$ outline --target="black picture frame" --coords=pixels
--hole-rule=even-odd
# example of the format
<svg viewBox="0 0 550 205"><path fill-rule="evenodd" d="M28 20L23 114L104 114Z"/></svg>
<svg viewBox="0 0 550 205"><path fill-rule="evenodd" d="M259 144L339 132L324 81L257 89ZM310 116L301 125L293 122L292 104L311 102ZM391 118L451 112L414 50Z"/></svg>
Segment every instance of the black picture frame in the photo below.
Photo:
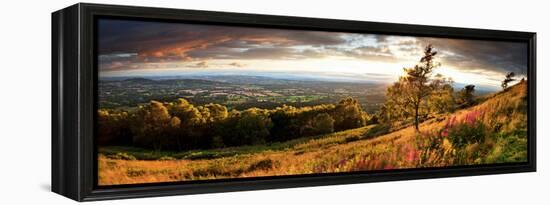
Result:
<svg viewBox="0 0 550 205"><path fill-rule="evenodd" d="M52 13L52 171L52 191L77 201L86 201L205 193L327 185L450 177L527 172L536 172L536 33L479 29L386 23L266 15L156 8L80 3ZM134 19L150 19L167 21L277 28L381 34L422 36L524 42L528 44L528 163L497 164L474 166L358 172L350 173L304 175L277 177L247 178L240 179L152 184L133 186L97 187L96 143L94 139L97 75L95 36L97 31L95 22L98 17L110 17Z"/></svg>

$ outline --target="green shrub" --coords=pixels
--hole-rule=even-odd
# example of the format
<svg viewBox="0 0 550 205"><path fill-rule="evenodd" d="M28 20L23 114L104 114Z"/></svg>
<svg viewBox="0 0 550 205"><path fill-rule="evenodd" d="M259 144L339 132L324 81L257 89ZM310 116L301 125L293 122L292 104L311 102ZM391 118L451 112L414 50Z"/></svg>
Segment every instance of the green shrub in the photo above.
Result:
<svg viewBox="0 0 550 205"><path fill-rule="evenodd" d="M358 136L352 136L345 138L345 142L347 143L356 141L360 140L360 137Z"/></svg>
<svg viewBox="0 0 550 205"><path fill-rule="evenodd" d="M117 153L113 155L109 155L106 157L113 159L130 160L136 160L136 157L127 153L117 152L119 153Z"/></svg>
<svg viewBox="0 0 550 205"><path fill-rule="evenodd" d="M486 128L484 124L480 122L477 122L473 124L462 123L456 125L447 131L448 138L455 147L462 148L470 144L479 143L483 142L486 134Z"/></svg>
<svg viewBox="0 0 550 205"><path fill-rule="evenodd" d="M493 147L488 154L486 158L486 163L492 163L515 162L525 162L527 159L527 136L526 132L521 132L517 131L510 133L502 133L495 136L496 140Z"/></svg>
<svg viewBox="0 0 550 205"><path fill-rule="evenodd" d="M163 157L159 158L160 161L164 161L167 160L165 161L171 160L175 160L175 158L174 157L166 156L162 156Z"/></svg>
<svg viewBox="0 0 550 205"><path fill-rule="evenodd" d="M445 138L448 138L453 145L458 148L462 148L470 144L479 143L483 142L488 132L488 129L483 122L479 119L483 115L483 111L478 110L474 110L464 115L463 119L457 119L456 116L450 118L444 127L440 132L440 135Z"/></svg>
<svg viewBox="0 0 550 205"><path fill-rule="evenodd" d="M251 165L250 166L247 171L252 172L250 171L261 170L269 170L275 167L278 163L270 159L263 159L265 160L261 160Z"/></svg>
<svg viewBox="0 0 550 205"><path fill-rule="evenodd" d="M386 124L380 124L376 125L367 131L364 135L365 138L370 138L386 134L390 131L390 125Z"/></svg>

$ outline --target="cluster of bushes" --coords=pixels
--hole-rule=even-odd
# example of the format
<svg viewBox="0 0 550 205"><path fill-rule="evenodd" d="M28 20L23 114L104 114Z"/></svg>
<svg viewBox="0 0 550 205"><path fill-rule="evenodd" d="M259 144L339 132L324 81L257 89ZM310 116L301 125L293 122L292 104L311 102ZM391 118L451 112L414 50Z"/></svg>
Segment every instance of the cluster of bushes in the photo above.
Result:
<svg viewBox="0 0 550 205"><path fill-rule="evenodd" d="M99 109L98 114L98 141L100 145L126 145L157 149L183 150L217 148L229 146L255 145L264 143L285 141L306 136L312 136L365 126L369 120L369 116L362 110L358 101L352 98L346 98L335 104L327 104L303 107L284 106L269 110L268 109L250 108L242 111L234 110L228 110L225 106L218 104L208 104L201 106L194 106L182 98L174 102L165 103L154 101L130 110L109 110Z"/></svg>

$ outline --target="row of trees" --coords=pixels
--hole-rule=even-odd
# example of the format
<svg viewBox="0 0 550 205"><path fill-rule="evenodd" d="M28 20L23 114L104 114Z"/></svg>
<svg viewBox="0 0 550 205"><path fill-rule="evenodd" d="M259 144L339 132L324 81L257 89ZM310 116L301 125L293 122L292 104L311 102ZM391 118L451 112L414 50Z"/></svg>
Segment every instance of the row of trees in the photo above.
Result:
<svg viewBox="0 0 550 205"><path fill-rule="evenodd" d="M165 103L152 101L148 104L129 111L111 110L98 110L98 142L103 145L127 145L158 149L182 150L214 148L230 146L252 145L270 142L284 141L301 137L323 134L365 126L370 118L362 109L358 101L352 98L346 98L335 104L327 104L297 108L292 106L283 106L272 110L253 108L241 111L233 110L229 111L225 106L217 104L209 104L202 106L195 106L183 99L179 99L175 102Z"/></svg>

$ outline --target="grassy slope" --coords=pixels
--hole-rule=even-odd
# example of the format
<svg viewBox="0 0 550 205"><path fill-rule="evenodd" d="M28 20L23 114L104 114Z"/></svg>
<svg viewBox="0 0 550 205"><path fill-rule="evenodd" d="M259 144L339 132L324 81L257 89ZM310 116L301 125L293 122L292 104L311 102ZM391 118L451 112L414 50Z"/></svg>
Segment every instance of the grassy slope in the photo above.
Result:
<svg viewBox="0 0 550 205"><path fill-rule="evenodd" d="M379 136L384 131L379 124L316 137L298 139L286 142L262 146L250 146L200 151L176 152L155 152L133 148L109 147L100 149L99 164L99 181L101 185L157 182L242 177L301 174L386 169L410 168L428 166L449 166L467 164L513 162L526 160L526 82L518 84L503 92L496 94L480 104L473 107L457 111L451 115L431 119L421 124L420 134L410 127ZM484 141L457 148L444 139L436 148L423 146L427 139L432 139L445 125L451 117L461 119L475 111L483 113L477 117L492 132Z"/></svg>

